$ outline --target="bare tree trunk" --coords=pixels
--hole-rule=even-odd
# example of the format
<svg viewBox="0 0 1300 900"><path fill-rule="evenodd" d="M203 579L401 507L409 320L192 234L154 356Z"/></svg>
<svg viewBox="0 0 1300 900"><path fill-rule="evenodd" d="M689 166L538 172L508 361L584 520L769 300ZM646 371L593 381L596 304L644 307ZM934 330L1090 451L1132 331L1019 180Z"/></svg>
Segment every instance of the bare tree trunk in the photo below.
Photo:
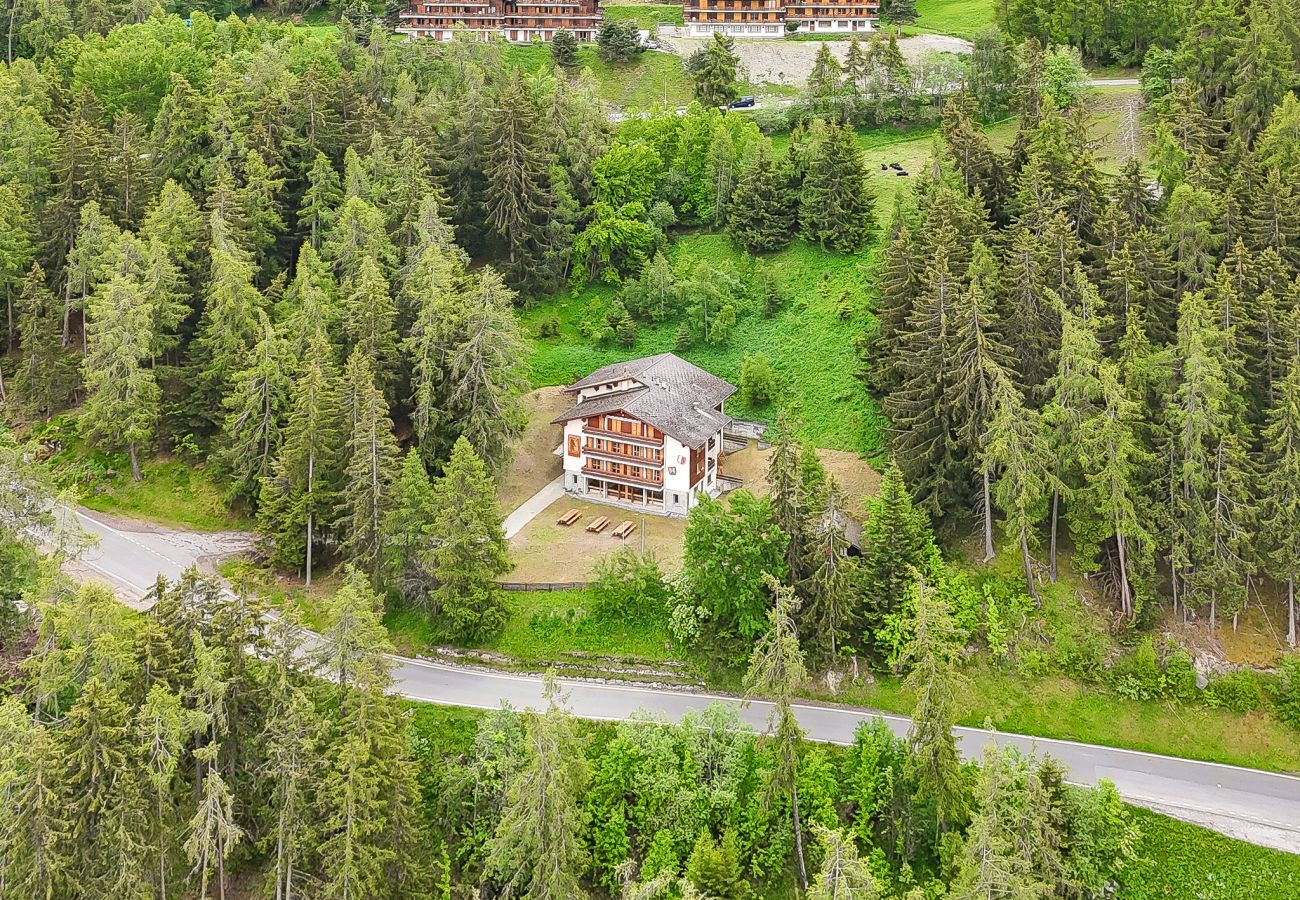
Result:
<svg viewBox="0 0 1300 900"><path fill-rule="evenodd" d="M1054 584L1057 580L1058 569L1057 564L1057 538L1059 514L1059 491L1054 490L1052 497L1050 529L1049 574L1049 580Z"/></svg>
<svg viewBox="0 0 1300 900"><path fill-rule="evenodd" d="M982 479L983 517L985 552L984 562L987 563L995 557L995 552L993 536L993 524L991 498L991 479L989 466L983 466Z"/></svg>
<svg viewBox="0 0 1300 900"><path fill-rule="evenodd" d="M1288 580L1288 645L1294 648L1297 643L1295 576L1289 575Z"/></svg>
<svg viewBox="0 0 1300 900"><path fill-rule="evenodd" d="M798 869L801 887L806 891L808 884L803 846L802 831L799 812L797 784L792 784L792 813Z"/></svg>
<svg viewBox="0 0 1300 900"><path fill-rule="evenodd" d="M1131 619L1134 611L1131 590L1127 572L1127 561L1126 544L1123 534L1117 531L1116 538L1119 561L1119 575L1122 612Z"/></svg>
<svg viewBox="0 0 1300 900"><path fill-rule="evenodd" d="M305 577L305 586L310 588L312 580L312 566L314 519L314 510L308 512L307 523ZM307 491L310 498L313 484L314 470L314 453L309 455L308 464L308 478Z"/></svg>
<svg viewBox="0 0 1300 900"><path fill-rule="evenodd" d="M140 482L142 478L138 457L137 449L134 442L130 444L128 449L132 472L133 481Z"/></svg>

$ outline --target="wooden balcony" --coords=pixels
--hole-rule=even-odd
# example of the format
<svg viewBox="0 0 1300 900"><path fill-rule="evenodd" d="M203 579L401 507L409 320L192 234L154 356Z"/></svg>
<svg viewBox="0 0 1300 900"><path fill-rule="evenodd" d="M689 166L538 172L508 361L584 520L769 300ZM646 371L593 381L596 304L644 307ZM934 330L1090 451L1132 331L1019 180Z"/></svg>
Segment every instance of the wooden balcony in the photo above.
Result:
<svg viewBox="0 0 1300 900"><path fill-rule="evenodd" d="M590 426L584 422L582 429L583 434L614 439L622 441L637 443L642 445L660 447L665 443L662 434L657 437L642 436L619 431Z"/></svg>
<svg viewBox="0 0 1300 900"><path fill-rule="evenodd" d="M658 459L642 457L623 451L597 448L592 446L583 446L582 453L586 455L653 468L662 468L663 464L662 453Z"/></svg>
<svg viewBox="0 0 1300 900"><path fill-rule="evenodd" d="M621 482L637 486L650 487L658 489L663 487L662 473L654 473L660 476L658 480L624 473L611 472L585 464L580 471L586 476Z"/></svg>

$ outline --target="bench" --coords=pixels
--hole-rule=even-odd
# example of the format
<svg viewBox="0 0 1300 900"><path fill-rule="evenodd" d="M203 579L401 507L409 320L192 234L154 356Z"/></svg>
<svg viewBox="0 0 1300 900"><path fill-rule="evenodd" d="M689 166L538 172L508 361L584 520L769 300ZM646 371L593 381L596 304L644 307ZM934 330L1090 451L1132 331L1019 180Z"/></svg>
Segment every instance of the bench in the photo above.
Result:
<svg viewBox="0 0 1300 900"><path fill-rule="evenodd" d="M630 520L626 520L621 523L611 532L611 536L617 538L625 538L630 535L635 528L634 523Z"/></svg>
<svg viewBox="0 0 1300 900"><path fill-rule="evenodd" d="M557 524L567 527L572 525L580 518L580 514L579 510L575 508L570 508L557 520Z"/></svg>
<svg viewBox="0 0 1300 900"><path fill-rule="evenodd" d="M611 522L609 518L605 516L600 516L591 522L586 528L586 532L599 533Z"/></svg>

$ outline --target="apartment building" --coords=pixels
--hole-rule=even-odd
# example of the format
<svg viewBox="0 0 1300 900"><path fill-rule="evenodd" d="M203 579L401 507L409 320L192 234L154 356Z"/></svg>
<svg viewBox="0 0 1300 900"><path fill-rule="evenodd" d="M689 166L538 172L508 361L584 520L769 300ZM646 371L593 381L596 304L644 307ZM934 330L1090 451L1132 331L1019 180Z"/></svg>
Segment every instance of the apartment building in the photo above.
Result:
<svg viewBox="0 0 1300 900"><path fill-rule="evenodd" d="M511 42L526 42L536 39L550 41L558 30L570 30L580 42L594 42L601 17L598 0L501 0L434 2L426 0L411 0L406 10L400 14L401 25L396 30L413 38L429 38L441 41L451 40L457 31L484 36L499 36Z"/></svg>

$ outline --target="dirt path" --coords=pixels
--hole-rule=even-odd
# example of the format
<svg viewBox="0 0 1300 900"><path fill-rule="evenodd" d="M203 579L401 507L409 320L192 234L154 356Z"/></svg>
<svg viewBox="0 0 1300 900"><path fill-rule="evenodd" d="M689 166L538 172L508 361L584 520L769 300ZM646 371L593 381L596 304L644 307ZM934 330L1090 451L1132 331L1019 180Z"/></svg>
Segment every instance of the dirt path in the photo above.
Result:
<svg viewBox="0 0 1300 900"><path fill-rule="evenodd" d="M754 40L736 40L735 49L750 82L756 84L766 83L798 87L803 85L811 72L820 47L826 46L838 60L843 61L851 43L847 40L825 41ZM944 35L918 35L899 40L899 47L908 63L916 62L926 53L931 51L965 54L970 52L971 44L962 39ZM707 43L702 39L664 36L661 32L660 40L680 56L686 57Z"/></svg>

